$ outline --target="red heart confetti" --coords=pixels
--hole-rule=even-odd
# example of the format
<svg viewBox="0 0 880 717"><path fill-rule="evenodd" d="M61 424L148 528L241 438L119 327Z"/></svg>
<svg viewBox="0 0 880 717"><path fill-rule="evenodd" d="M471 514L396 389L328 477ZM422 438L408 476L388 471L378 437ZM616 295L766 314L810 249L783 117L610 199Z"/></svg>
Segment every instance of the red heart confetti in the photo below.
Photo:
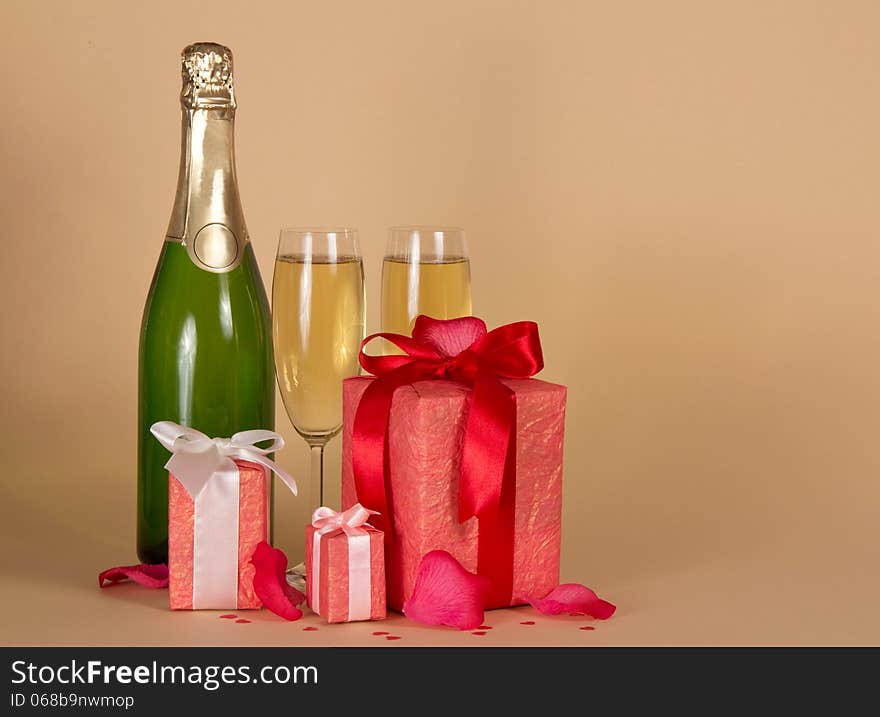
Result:
<svg viewBox="0 0 880 717"><path fill-rule="evenodd" d="M305 626L304 628L303 626L303 631L317 631L319 628L315 626Z"/></svg>
<svg viewBox="0 0 880 717"><path fill-rule="evenodd" d="M222 619L234 619L238 617L236 614L224 614L219 616Z"/></svg>
<svg viewBox="0 0 880 717"><path fill-rule="evenodd" d="M390 635L386 635L386 640L398 640L402 638L400 636Z"/></svg>
<svg viewBox="0 0 880 717"><path fill-rule="evenodd" d="M585 631L591 631L595 630L595 627L591 626L583 626L578 629Z"/></svg>
<svg viewBox="0 0 880 717"><path fill-rule="evenodd" d="M234 621L238 624L242 624L251 623L251 620L241 618L243 619L238 619Z"/></svg>
<svg viewBox="0 0 880 717"><path fill-rule="evenodd" d="M519 623L522 625L526 625L528 626L535 625L535 621L523 621Z"/></svg>
<svg viewBox="0 0 880 717"><path fill-rule="evenodd" d="M373 637L374 636L380 636L389 635L390 633L386 631L376 631L372 632Z"/></svg>

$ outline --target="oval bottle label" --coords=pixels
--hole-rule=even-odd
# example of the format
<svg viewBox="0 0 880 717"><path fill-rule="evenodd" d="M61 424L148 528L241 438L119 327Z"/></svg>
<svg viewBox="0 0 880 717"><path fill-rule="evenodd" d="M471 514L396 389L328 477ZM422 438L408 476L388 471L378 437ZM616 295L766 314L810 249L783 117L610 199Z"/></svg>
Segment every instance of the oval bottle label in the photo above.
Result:
<svg viewBox="0 0 880 717"><path fill-rule="evenodd" d="M192 241L187 243L187 252L194 263L201 268L214 273L225 273L237 267L243 256L244 240L238 238L229 227L221 223L209 223L199 230Z"/></svg>

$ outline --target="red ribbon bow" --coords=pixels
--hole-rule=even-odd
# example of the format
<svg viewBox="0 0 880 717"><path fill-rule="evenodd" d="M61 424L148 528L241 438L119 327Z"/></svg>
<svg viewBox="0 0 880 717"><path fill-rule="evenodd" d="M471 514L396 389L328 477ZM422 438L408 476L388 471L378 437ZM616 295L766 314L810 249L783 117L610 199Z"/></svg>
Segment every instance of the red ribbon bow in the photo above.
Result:
<svg viewBox="0 0 880 717"><path fill-rule="evenodd" d="M361 342L360 366L377 377L365 391L356 413L353 434L353 469L358 500L381 515L374 520L390 539L394 528L387 467L387 430L393 394L398 387L422 380L454 380L472 388L462 447L459 510L460 523L475 515L479 520L478 573L491 577L490 607L509 604L512 587L513 539L513 513L515 493L515 460L516 406L514 393L498 379L522 379L531 377L544 367L537 325L533 322L519 322L501 326L488 333L484 321L471 317L443 321L420 315L415 322L412 338L390 333L375 333ZM403 350L406 355L372 356L363 353L367 343L381 337Z"/></svg>

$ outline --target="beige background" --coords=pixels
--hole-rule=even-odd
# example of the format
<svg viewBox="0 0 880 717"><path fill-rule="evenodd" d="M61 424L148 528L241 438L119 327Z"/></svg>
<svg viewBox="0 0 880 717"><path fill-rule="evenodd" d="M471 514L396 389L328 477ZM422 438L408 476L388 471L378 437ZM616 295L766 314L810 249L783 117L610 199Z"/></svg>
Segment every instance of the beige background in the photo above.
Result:
<svg viewBox="0 0 880 717"><path fill-rule="evenodd" d="M179 152L179 50L192 40L222 41L237 58L239 179L248 223L267 284L280 225L348 224L361 230L367 273L370 329L377 329L379 272L387 225L448 222L466 227L472 252L475 310L492 325L525 318L539 321L547 362L544 378L568 384L563 577L592 585L620 605L619 615L592 634L556 621L525 637L514 628L525 610L496 614L495 642L699 644L880 643L878 544L880 385L880 228L876 198L880 182L879 5L873 2L561 2L44 2L4 2L0 9L2 278L0 282L2 479L2 639L6 643L266 642L361 641L365 625L307 634L260 614L252 632L232 633L210 614L168 616L161 595L127 588L98 592L93 578L101 567L134 561L136 366L140 315L171 207ZM305 502L283 501L282 546L299 553ZM304 477L307 455L278 404L277 428L291 441L281 461ZM460 642L458 634L408 628L412 642ZM339 442L331 444L329 470L338 477Z"/></svg>

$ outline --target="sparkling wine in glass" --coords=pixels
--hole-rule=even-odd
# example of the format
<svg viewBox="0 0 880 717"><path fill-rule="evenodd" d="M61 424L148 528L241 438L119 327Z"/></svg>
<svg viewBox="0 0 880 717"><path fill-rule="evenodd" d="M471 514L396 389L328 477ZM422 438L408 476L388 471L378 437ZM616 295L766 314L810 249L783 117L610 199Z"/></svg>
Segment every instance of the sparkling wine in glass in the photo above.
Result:
<svg viewBox="0 0 880 717"><path fill-rule="evenodd" d="M323 453L326 443L339 432L342 422L342 380L359 374L358 352L365 333L365 308L363 268L356 231L352 229L291 229L281 230L275 265L272 295L273 338L277 381L286 411L294 427L311 448L311 486L310 501L313 509L323 505Z"/></svg>
<svg viewBox="0 0 880 717"><path fill-rule="evenodd" d="M440 320L472 315L470 279L470 264L463 230L455 228L420 226L390 228L389 238L383 263L381 312L383 332L410 335L417 315L424 314ZM397 349L386 348L387 353Z"/></svg>

